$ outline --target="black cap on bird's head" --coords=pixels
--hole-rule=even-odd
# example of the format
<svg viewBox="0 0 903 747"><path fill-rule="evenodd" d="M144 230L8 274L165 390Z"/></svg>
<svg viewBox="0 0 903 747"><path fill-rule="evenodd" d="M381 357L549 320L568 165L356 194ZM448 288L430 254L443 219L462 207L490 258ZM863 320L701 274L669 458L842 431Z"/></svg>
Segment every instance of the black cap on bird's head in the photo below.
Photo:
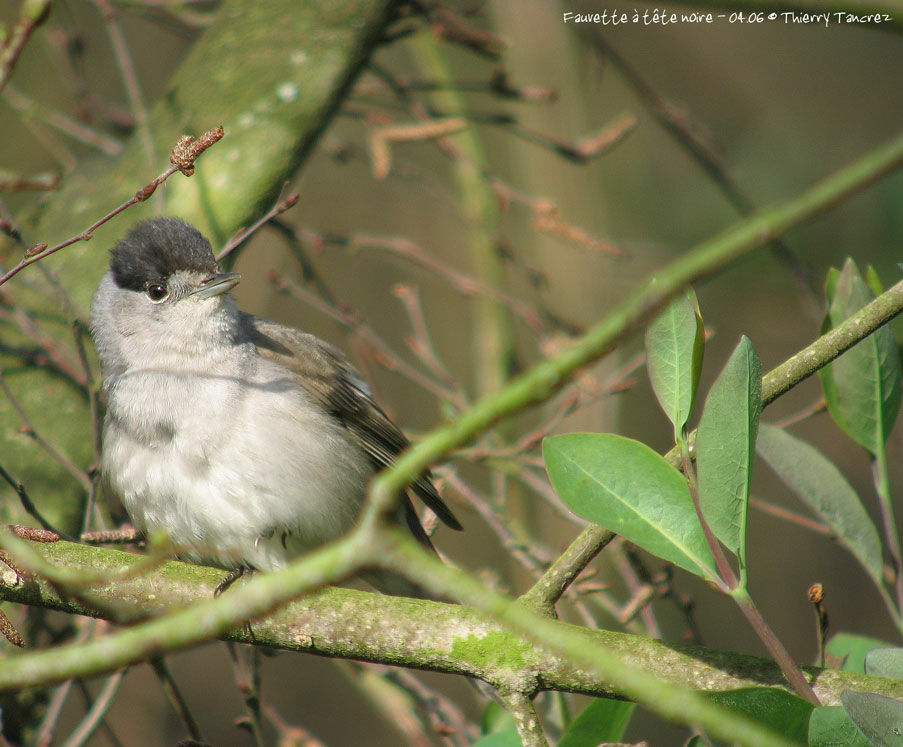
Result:
<svg viewBox="0 0 903 747"><path fill-rule="evenodd" d="M151 283L162 283L174 273L180 271L192 271L210 275L221 273L210 244L199 231L189 224L177 218L163 217L140 222L112 249L110 268L117 286L124 289L142 291Z"/></svg>
<svg viewBox="0 0 903 747"><path fill-rule="evenodd" d="M196 228L178 218L164 217L142 222L133 228L112 250L110 268L114 282L120 289L147 293L152 301L159 302L169 298L169 279L179 273L187 273L193 276L189 289L176 297L194 296L198 300L224 294L239 282L240 274L222 272L213 254L210 244Z"/></svg>

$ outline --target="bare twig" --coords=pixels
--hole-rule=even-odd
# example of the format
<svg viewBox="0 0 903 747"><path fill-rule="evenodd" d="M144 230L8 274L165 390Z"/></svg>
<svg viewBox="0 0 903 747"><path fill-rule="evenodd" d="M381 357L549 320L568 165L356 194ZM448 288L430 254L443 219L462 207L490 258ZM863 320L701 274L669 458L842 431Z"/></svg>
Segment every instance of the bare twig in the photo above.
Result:
<svg viewBox="0 0 903 747"><path fill-rule="evenodd" d="M7 470L0 465L0 475L12 488L16 493L24 510L37 521L45 529L51 531L56 531L50 523L39 511L29 496L23 483L19 480L14 479L7 471Z"/></svg>
<svg viewBox="0 0 903 747"><path fill-rule="evenodd" d="M15 86L9 84L4 93L4 98L29 124L29 129L33 131L38 120L79 142L89 145L108 155L116 155L121 152L123 147L120 141L94 128L88 126L37 101L18 90ZM61 146L54 144L52 139L42 138L46 147L52 152L56 151L56 158L70 169L74 162L68 155L63 156L59 150Z"/></svg>
<svg viewBox="0 0 903 747"><path fill-rule="evenodd" d="M76 465L67 457L59 451L46 439L39 433L24 409L7 384L4 372L0 368L0 388L22 422L21 431L32 439L55 461L74 477L86 491L90 490L91 480L87 473Z"/></svg>
<svg viewBox="0 0 903 747"><path fill-rule="evenodd" d="M49 247L45 244L36 244L26 251L24 259L18 264L0 277L1 286L26 267L79 241L86 241L92 238L94 231L117 215L133 205L144 201L150 197L159 185L178 170L188 177L194 173L194 162L205 150L223 137L224 132L221 126L206 132L196 139L184 134L177 142L170 155L172 166L142 188L131 198L101 218L84 231L57 245Z"/></svg>
<svg viewBox="0 0 903 747"><path fill-rule="evenodd" d="M615 537L615 533L596 525L590 525L584 529L578 537L541 577L528 592L521 597L523 601L547 615L554 616L556 603L567 588L586 567Z"/></svg>
<svg viewBox="0 0 903 747"><path fill-rule="evenodd" d="M731 176L722 163L716 148L704 128L659 95L628 61L617 53L603 35L594 29L591 36L600 53L605 55L617 68L624 78L645 102L662 126L700 165L722 191L741 216L751 215L758 207ZM816 287L811 274L801 261L781 238L775 237L768 243L774 254L791 272L808 303L809 311L815 315L819 315Z"/></svg>
<svg viewBox="0 0 903 747"><path fill-rule="evenodd" d="M78 747L86 742L103 722L105 715L110 708L121 686L128 669L120 670L108 677L103 687L89 710L76 728L63 743L63 747Z"/></svg>
<svg viewBox="0 0 903 747"><path fill-rule="evenodd" d="M149 117L133 61L115 10L108 0L93 0L105 21L108 35L126 92L135 121L148 168L152 168L156 160L154 143L149 124Z"/></svg>
<svg viewBox="0 0 903 747"><path fill-rule="evenodd" d="M391 350L377 333L351 310L334 306L287 279L274 276L273 281L278 289L288 293L338 321L351 330L358 342L366 346L369 357L375 358L388 370L399 373L434 395L441 399L454 403L456 399L456 393L446 388L406 362Z"/></svg>
<svg viewBox="0 0 903 747"><path fill-rule="evenodd" d="M475 28L464 20L460 14L448 7L438 3L418 2L414 4L432 25L431 29L434 35L461 45L472 51L492 59L499 59L505 45L503 40L495 34Z"/></svg>
<svg viewBox="0 0 903 747"><path fill-rule="evenodd" d="M384 676L405 690L421 704L426 711L431 727L435 733L443 737L447 742L464 746L471 744L477 735L477 729L456 704L436 690L428 686L413 672L405 669L384 667L380 665L369 665L384 671Z"/></svg>
<svg viewBox="0 0 903 747"><path fill-rule="evenodd" d="M388 175L391 168L391 159L389 147L389 142L408 142L439 138L459 131L466 127L467 123L463 118L456 117L438 120L387 126L372 129L370 136L370 149L372 161L373 174L376 179L383 179Z"/></svg>
<svg viewBox="0 0 903 747"><path fill-rule="evenodd" d="M263 713L274 727L278 735L278 744L282 747L325 747L324 743L314 737L306 730L301 727L287 723L273 706L266 701L262 706Z"/></svg>
<svg viewBox="0 0 903 747"><path fill-rule="evenodd" d="M245 242L264 225L288 210L296 204L299 198L299 193L291 193L284 198L280 197L276 204L248 228L240 228L226 243L222 249L216 256L217 261L221 261Z"/></svg>
<svg viewBox="0 0 903 747"><path fill-rule="evenodd" d="M37 732L37 744L41 747L48 747L53 742L55 730L67 698L71 692L74 681L70 679L60 684L55 690ZM90 618L80 617L75 624L78 631L73 643L82 643L90 639L96 627L104 625L102 623Z"/></svg>
<svg viewBox="0 0 903 747"><path fill-rule="evenodd" d="M234 680L243 697L246 708L246 714L236 719L236 725L247 729L253 737L256 744L260 747L264 745L262 730L261 709L262 702L259 660L260 650L256 647L239 647L236 643L228 642L227 647L232 665Z"/></svg>
<svg viewBox="0 0 903 747"><path fill-rule="evenodd" d="M59 174L50 172L43 172L26 176L2 169L0 169L0 192L15 192L32 190L43 191L50 191L56 188L59 182Z"/></svg>
<svg viewBox="0 0 903 747"><path fill-rule="evenodd" d="M149 659L149 663L160 682L162 688L167 698L186 729L191 739L201 743L205 742L202 732L188 705L163 658L159 657L153 657Z"/></svg>
<svg viewBox="0 0 903 747"><path fill-rule="evenodd" d="M413 241L400 237L386 237L364 234L356 234L336 243L346 243L353 249L367 249L385 251L402 257L450 282L458 291L467 295L481 295L499 301L520 317L536 335L544 331L544 324L531 306L505 292L447 266L425 251Z"/></svg>
<svg viewBox="0 0 903 747"><path fill-rule="evenodd" d="M50 9L50 0L30 0L22 3L19 19L8 42L0 45L0 93L5 88L22 51L35 29L45 21Z"/></svg>

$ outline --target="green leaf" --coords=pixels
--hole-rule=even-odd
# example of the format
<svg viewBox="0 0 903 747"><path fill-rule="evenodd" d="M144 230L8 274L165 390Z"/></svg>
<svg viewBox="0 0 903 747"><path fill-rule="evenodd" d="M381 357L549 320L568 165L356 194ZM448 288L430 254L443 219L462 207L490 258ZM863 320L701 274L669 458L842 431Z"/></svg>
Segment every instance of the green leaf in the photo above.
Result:
<svg viewBox="0 0 903 747"><path fill-rule="evenodd" d="M893 648L892 644L880 639L849 633L839 633L831 637L826 646L825 653L831 667L861 674L865 674L865 661L867 653L876 648Z"/></svg>
<svg viewBox="0 0 903 747"><path fill-rule="evenodd" d="M900 382L901 378L899 353L891 330L886 326L876 331L819 372L825 397L831 416L842 430L853 440L874 455L881 453L899 411L901 400ZM847 260L842 271L829 274L826 290L830 307L822 325L823 333L835 327L872 300L874 295L851 260Z"/></svg>
<svg viewBox="0 0 903 747"><path fill-rule="evenodd" d="M611 529L647 551L700 576L715 579L714 561L695 511L684 477L657 453L640 442L613 434L567 434L546 438L543 443L543 456L552 485L568 507L583 518Z"/></svg>
<svg viewBox="0 0 903 747"><path fill-rule="evenodd" d="M758 357L749 339L743 336L724 368L710 389L698 427L696 444L699 499L703 515L717 538L738 557L741 569L746 567L745 551L749 488L761 403L761 369Z"/></svg>
<svg viewBox="0 0 903 747"><path fill-rule="evenodd" d="M508 729L501 731L493 732L482 737L473 744L473 747L522 747L522 742L516 729Z"/></svg>
<svg viewBox="0 0 903 747"><path fill-rule="evenodd" d="M903 679L903 648L895 647L873 648L867 652L865 659L865 674L887 677L897 679Z"/></svg>
<svg viewBox="0 0 903 747"><path fill-rule="evenodd" d="M726 691L706 693L706 697L732 711L743 715L767 726L775 732L801 744L806 744L810 716L813 710L813 705L802 699L785 691L767 687L754 687Z"/></svg>
<svg viewBox="0 0 903 747"><path fill-rule="evenodd" d="M879 276L878 276L877 272L871 264L866 267L865 281L874 296L878 296L884 292L884 288Z"/></svg>
<svg viewBox="0 0 903 747"><path fill-rule="evenodd" d="M481 714L481 731L484 735L500 731L507 731L516 728L513 717L504 707L494 701L489 701Z"/></svg>
<svg viewBox="0 0 903 747"><path fill-rule="evenodd" d="M809 724L808 741L809 747L871 747L871 743L854 723L843 707L838 706L814 708Z"/></svg>
<svg viewBox="0 0 903 747"><path fill-rule="evenodd" d="M703 359L704 345L703 326L695 294L690 288L685 295L677 298L653 319L648 326L645 335L645 345L647 360L647 370L654 392L661 407L674 426L675 441L680 439L693 406Z"/></svg>
<svg viewBox="0 0 903 747"><path fill-rule="evenodd" d="M821 520L833 530L839 542L851 552L866 570L876 586L883 587L883 560L881 543L878 532L856 493L834 464L812 446L775 426L761 424L757 445L758 452L775 472Z"/></svg>
<svg viewBox="0 0 903 747"><path fill-rule="evenodd" d="M620 742L635 708L635 703L605 698L597 698L590 703L573 722L558 743L558 747L594 747L604 742Z"/></svg>
<svg viewBox="0 0 903 747"><path fill-rule="evenodd" d="M903 703L894 699L872 693L863 693L847 690L841 696L841 703L852 720L875 747L903 747Z"/></svg>

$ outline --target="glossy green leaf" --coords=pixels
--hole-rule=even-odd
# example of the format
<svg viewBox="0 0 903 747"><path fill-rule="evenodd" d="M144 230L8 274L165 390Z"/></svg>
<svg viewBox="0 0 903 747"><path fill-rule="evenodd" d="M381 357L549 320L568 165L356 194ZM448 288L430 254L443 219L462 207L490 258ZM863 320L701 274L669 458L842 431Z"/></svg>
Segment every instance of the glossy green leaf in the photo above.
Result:
<svg viewBox="0 0 903 747"><path fill-rule="evenodd" d="M567 434L546 438L543 443L543 456L552 485L568 507L583 518L611 529L647 551L700 576L717 579L713 558L702 531L684 477L657 453L640 442L613 434Z"/></svg>
<svg viewBox="0 0 903 747"><path fill-rule="evenodd" d="M678 297L652 320L646 329L645 342L648 374L656 397L663 410L674 426L675 440L680 438L691 412L698 384L704 349L703 325L695 295L691 288L685 295Z"/></svg>
<svg viewBox="0 0 903 747"><path fill-rule="evenodd" d="M761 404L761 369L758 357L749 339L744 335L709 391L697 431L696 450L699 498L703 514L716 537L739 558L741 568L745 567L745 542L749 489Z"/></svg>
<svg viewBox="0 0 903 747"><path fill-rule="evenodd" d="M635 708L634 703L606 698L597 698L588 705L573 722L558 743L558 747L594 747L604 742L620 742Z"/></svg>
<svg viewBox="0 0 903 747"><path fill-rule="evenodd" d="M841 696L841 703L852 720L875 747L903 747L903 702L873 693L863 693L847 690Z"/></svg>
<svg viewBox="0 0 903 747"><path fill-rule="evenodd" d="M855 634L845 633L838 633L829 639L825 650L827 661L830 667L861 674L865 674L865 661L867 653L876 648L893 648L892 644L877 638Z"/></svg>
<svg viewBox="0 0 903 747"><path fill-rule="evenodd" d="M810 747L871 747L871 743L858 728L842 706L828 706L814 709L809 722L808 743Z"/></svg>
<svg viewBox="0 0 903 747"><path fill-rule="evenodd" d="M522 747L522 742L517 730L512 728L499 731L488 734L473 743L473 747Z"/></svg>
<svg viewBox="0 0 903 747"><path fill-rule="evenodd" d="M895 647L884 647L873 649L867 652L865 659L865 674L887 677L897 679L903 679L903 648Z"/></svg>
<svg viewBox="0 0 903 747"><path fill-rule="evenodd" d="M878 296L884 292L884 288L879 276L878 276L877 272L871 264L866 267L865 281L874 296Z"/></svg>
<svg viewBox="0 0 903 747"><path fill-rule="evenodd" d="M496 702L490 700L486 705L481 715L480 721L481 731L484 735L500 731L507 731L516 728L513 717L503 706Z"/></svg>
<svg viewBox="0 0 903 747"><path fill-rule="evenodd" d="M841 429L853 440L874 455L881 452L899 411L901 400L900 382L901 378L899 353L891 330L885 325L818 372L830 414ZM842 272L833 271L829 274L826 290L830 308L822 324L823 333L838 325L873 299L874 295L851 259L846 261Z"/></svg>
<svg viewBox="0 0 903 747"><path fill-rule="evenodd" d="M772 425L761 424L757 444L758 452L775 472L821 520L833 530L839 542L851 552L864 567L875 584L883 586L883 561L881 541L877 530L854 490L833 463L811 445Z"/></svg>
<svg viewBox="0 0 903 747"><path fill-rule="evenodd" d="M802 745L806 744L810 716L813 710L813 705L802 699L783 690L766 687L756 687L706 693L707 698L732 711L764 724L777 733Z"/></svg>

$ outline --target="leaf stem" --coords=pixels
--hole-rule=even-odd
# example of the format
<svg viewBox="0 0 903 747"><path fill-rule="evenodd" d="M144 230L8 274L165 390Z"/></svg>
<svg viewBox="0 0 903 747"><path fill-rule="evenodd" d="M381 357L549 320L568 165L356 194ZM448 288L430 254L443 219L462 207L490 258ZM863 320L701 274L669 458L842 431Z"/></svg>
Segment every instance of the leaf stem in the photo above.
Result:
<svg viewBox="0 0 903 747"><path fill-rule="evenodd" d="M793 689L798 695L816 706L820 706L821 702L813 691L811 686L781 642L762 616L746 589L741 586L732 591L731 595L748 621L773 657Z"/></svg>
<svg viewBox="0 0 903 747"><path fill-rule="evenodd" d="M901 548L897 523L891 497L887 462L886 443L879 438L879 449L872 461L873 479L875 486L887 549L894 572L894 591L898 613L896 620L899 624L899 613L903 613L903 554Z"/></svg>
<svg viewBox="0 0 903 747"><path fill-rule="evenodd" d="M720 579L711 579L723 593L729 593L738 586L738 580L724 553L721 545L703 514L699 497L696 471L688 450L686 439L681 439L678 445L681 449L682 471L686 479L695 510L707 542L712 552Z"/></svg>

